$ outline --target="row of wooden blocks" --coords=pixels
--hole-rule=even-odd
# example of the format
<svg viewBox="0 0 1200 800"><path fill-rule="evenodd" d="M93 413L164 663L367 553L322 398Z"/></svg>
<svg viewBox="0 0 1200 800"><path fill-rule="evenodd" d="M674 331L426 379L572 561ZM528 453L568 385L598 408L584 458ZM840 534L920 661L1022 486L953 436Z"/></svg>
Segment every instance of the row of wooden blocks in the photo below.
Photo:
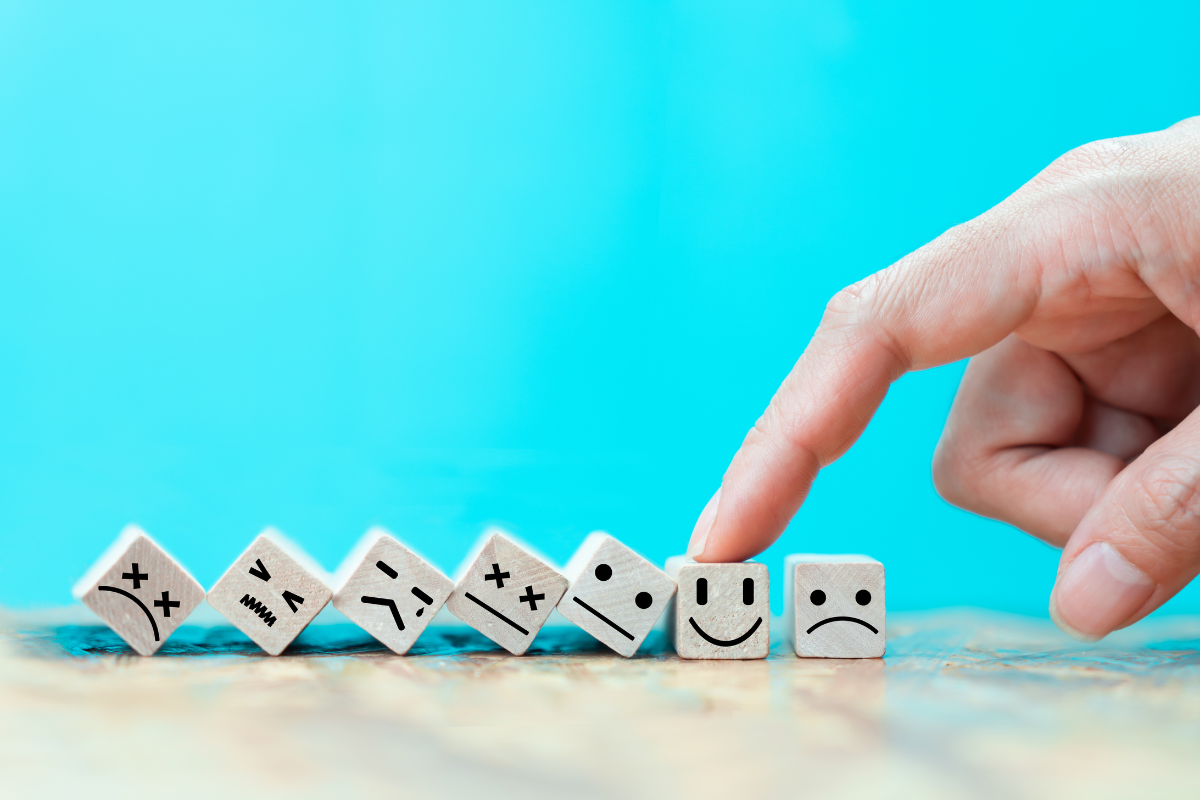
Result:
<svg viewBox="0 0 1200 800"><path fill-rule="evenodd" d="M152 655L203 599L269 654L280 655L328 602L398 655L406 654L442 606L515 656L525 653L553 609L624 657L632 656L665 611L678 656L691 659L754 659L766 657L770 643L769 573L763 563L698 563L674 556L662 570L608 534L591 533L561 572L527 546L502 533L485 533L453 581L383 529L369 530L332 577L285 537L270 528L257 537L208 592L141 529L130 525L76 585L73 593L140 654ZM885 654L884 568L880 562L864 556L807 555L786 557L785 620L797 656L806 657L869 658Z"/></svg>

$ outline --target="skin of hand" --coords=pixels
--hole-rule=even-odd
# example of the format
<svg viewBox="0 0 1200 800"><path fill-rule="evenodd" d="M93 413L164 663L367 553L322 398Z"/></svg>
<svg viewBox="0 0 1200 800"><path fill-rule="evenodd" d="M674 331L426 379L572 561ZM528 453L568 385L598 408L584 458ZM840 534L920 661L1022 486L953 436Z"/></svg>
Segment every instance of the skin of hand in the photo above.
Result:
<svg viewBox="0 0 1200 800"><path fill-rule="evenodd" d="M833 297L811 342L745 440L697 522L687 554L703 562L739 561L759 553L779 537L804 499L818 471L842 455L862 432L893 382L905 373L971 357L933 462L934 481L942 496L965 509L1015 525L1063 550L1049 613L1062 630L1091 642L1154 611L1200 572L1200 267L1200 116L1160 132L1095 142L1067 153L999 205Z"/></svg>

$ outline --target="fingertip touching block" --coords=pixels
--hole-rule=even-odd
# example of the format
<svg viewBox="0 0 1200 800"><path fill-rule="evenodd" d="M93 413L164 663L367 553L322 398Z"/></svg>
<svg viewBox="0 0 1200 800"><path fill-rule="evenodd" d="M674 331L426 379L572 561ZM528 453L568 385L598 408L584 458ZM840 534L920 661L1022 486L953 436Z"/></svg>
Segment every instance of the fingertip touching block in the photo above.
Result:
<svg viewBox="0 0 1200 800"><path fill-rule="evenodd" d="M666 571L677 583L672 627L676 653L683 659L761 659L768 655L770 644L769 572L765 565L753 562L731 563L699 563L677 556L668 560Z"/></svg>
<svg viewBox="0 0 1200 800"><path fill-rule="evenodd" d="M337 570L332 605L398 655L407 653L454 589L454 584L445 574L381 528L374 528L366 533Z"/></svg>
<svg viewBox="0 0 1200 800"><path fill-rule="evenodd" d="M514 655L520 655L525 652L568 587L567 579L546 561L536 556L530 548L499 532L487 532L460 568L455 588L445 604L451 613Z"/></svg>
<svg viewBox="0 0 1200 800"><path fill-rule="evenodd" d="M206 595L209 604L271 656L281 654L327 604L332 595L325 572L297 546L277 531L268 528L254 540Z"/></svg>
<svg viewBox="0 0 1200 800"><path fill-rule="evenodd" d="M134 650L145 657L154 654L205 597L203 587L147 534L136 526L130 525L123 530L116 540L74 586L72 594L95 613Z"/></svg>
<svg viewBox="0 0 1200 800"><path fill-rule="evenodd" d="M797 554L785 557L785 603L789 632L796 655L803 657L851 658L875 658L884 656L886 648L885 566L880 562L867 556L852 555Z"/></svg>
<svg viewBox="0 0 1200 800"><path fill-rule="evenodd" d="M558 604L558 612L624 657L634 654L665 610L675 592L675 582L664 572L607 533L591 533L573 556L564 571L571 585Z"/></svg>

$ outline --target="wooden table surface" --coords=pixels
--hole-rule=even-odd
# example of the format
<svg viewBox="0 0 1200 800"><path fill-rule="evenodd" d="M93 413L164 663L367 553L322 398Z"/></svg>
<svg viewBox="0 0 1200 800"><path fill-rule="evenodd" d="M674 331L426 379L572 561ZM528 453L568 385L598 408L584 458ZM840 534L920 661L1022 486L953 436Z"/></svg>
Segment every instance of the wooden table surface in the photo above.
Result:
<svg viewBox="0 0 1200 800"><path fill-rule="evenodd" d="M283 657L267 658L232 628L185 626L152 659L135 656L105 627L47 624L27 615L0 615L0 793L2 797L304 798L383 797L456 798L630 797L681 798L1026 797L1196 797L1200 788L1200 617L1153 619L1091 648L1074 643L1042 621L971 611L891 616L886 660L801 660L778 642L765 662L681 662L655 633L634 659L617 658L574 627L547 628L524 658L506 656L468 628L431 627L408 658L390 655L352 625L313 625Z"/></svg>

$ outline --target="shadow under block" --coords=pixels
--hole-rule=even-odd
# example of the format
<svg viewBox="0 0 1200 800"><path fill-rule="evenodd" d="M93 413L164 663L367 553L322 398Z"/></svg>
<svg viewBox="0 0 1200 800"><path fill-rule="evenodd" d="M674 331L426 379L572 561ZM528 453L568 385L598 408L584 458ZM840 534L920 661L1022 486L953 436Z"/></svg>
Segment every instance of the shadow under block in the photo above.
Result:
<svg viewBox="0 0 1200 800"><path fill-rule="evenodd" d="M134 650L144 656L153 655L204 598L204 588L139 527L129 525L73 588L73 595L95 613Z"/></svg>
<svg viewBox="0 0 1200 800"><path fill-rule="evenodd" d="M880 561L861 555L796 554L785 557L785 615L788 632L797 655L803 657L848 658L878 658L884 655L886 647L886 619L884 567Z"/></svg>
<svg viewBox="0 0 1200 800"><path fill-rule="evenodd" d="M551 566L511 539L501 534L487 536L474 559L470 559L446 604L451 613L514 655L520 655L525 652L568 587L567 579Z"/></svg>
<svg viewBox="0 0 1200 800"><path fill-rule="evenodd" d="M376 527L367 533L339 568L332 601L334 607L398 655L406 654L454 590L454 584L447 576L382 529Z"/></svg>
<svg viewBox="0 0 1200 800"><path fill-rule="evenodd" d="M294 545L275 531L269 529L258 536L210 590L207 596L208 603L270 655L280 655L329 602L333 593L323 579L323 571Z"/></svg>
<svg viewBox="0 0 1200 800"><path fill-rule="evenodd" d="M677 654L683 659L729 659L736 660L763 659L769 654L769 574L766 565L755 563L698 563L674 556L667 563L666 573L675 579L678 587L674 603L673 638Z"/></svg>
<svg viewBox="0 0 1200 800"><path fill-rule="evenodd" d="M675 582L650 562L609 535L597 532L589 535L564 569L571 586L558 604L559 613L626 658L635 653L668 605L675 592Z"/></svg>

